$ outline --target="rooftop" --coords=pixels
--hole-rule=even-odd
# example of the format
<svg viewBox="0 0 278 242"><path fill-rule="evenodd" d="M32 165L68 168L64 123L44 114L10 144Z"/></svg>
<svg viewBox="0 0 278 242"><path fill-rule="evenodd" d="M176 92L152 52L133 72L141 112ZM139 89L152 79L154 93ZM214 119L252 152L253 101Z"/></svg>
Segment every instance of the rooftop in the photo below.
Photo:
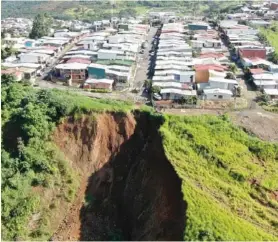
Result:
<svg viewBox="0 0 278 242"><path fill-rule="evenodd" d="M218 89L205 89L203 90L204 94L228 94L233 95L233 93L229 90L225 89L221 89L217 88Z"/></svg>
<svg viewBox="0 0 278 242"><path fill-rule="evenodd" d="M264 89L264 92L268 95L273 95L278 96L278 89Z"/></svg>
<svg viewBox="0 0 278 242"><path fill-rule="evenodd" d="M113 84L114 82L114 80L110 79L90 79L92 78L88 79L84 82L87 83L92 84L96 83L100 83Z"/></svg>
<svg viewBox="0 0 278 242"><path fill-rule="evenodd" d="M54 67L57 69L69 69L74 70L87 69L88 65L89 64L77 63L67 63L65 64L59 64L56 66Z"/></svg>

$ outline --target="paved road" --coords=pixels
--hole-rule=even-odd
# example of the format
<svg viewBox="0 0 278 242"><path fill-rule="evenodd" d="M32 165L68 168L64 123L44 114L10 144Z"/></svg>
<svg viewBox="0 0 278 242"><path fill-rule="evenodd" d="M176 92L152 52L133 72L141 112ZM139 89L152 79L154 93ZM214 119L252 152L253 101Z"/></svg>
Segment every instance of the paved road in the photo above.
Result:
<svg viewBox="0 0 278 242"><path fill-rule="evenodd" d="M155 27L151 27L147 37L148 45L145 50L143 54L139 56L139 60L137 66L137 71L134 80L133 84L133 88L139 88L141 89L144 84L144 81L149 78L147 76L149 64L149 50L150 50L152 46L151 45L152 40L157 31L157 28Z"/></svg>

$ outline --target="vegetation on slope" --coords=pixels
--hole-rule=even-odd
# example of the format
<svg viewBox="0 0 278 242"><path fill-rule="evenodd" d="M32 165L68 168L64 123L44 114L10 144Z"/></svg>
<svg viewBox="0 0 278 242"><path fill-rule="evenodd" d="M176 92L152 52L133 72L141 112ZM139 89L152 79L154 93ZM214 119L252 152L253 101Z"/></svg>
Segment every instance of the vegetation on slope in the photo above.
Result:
<svg viewBox="0 0 278 242"><path fill-rule="evenodd" d="M266 42L270 45L275 49L275 52L272 54L271 59L274 63L278 63L278 22L273 22L271 26L268 28L261 28L260 31L260 39L265 42Z"/></svg>
<svg viewBox="0 0 278 242"><path fill-rule="evenodd" d="M271 240L278 239L278 203L274 193L278 188L278 179L277 175L278 165L278 144L264 142L254 137L249 136L241 130L230 123L226 116L221 117L209 116L188 117L166 116L166 120L161 129L166 154L183 182L182 186L184 198L188 205L184 240Z"/></svg>
<svg viewBox="0 0 278 242"><path fill-rule="evenodd" d="M104 111L116 111L120 112L129 110L131 107L128 103L96 100L91 99L72 93L55 90L50 91L46 90L36 90L30 87L14 82L13 76L2 75L1 83L2 83L1 97L2 105L2 144L1 157L2 165L1 169L2 181L2 239L9 240L49 239L54 230L57 229L62 215L61 210L66 211L70 202L74 196L78 185L78 178L76 174L65 160L63 156L53 144L50 138L51 133L61 118L71 115L77 115L81 113Z"/></svg>
<svg viewBox="0 0 278 242"><path fill-rule="evenodd" d="M217 117L213 116L183 117L175 116L165 116L165 121L160 129L166 154L182 181L182 190L187 206L184 240L278 240L278 204L277 200L278 180L277 174L278 166L278 143L264 142L248 135L240 129L232 125L226 116ZM4 240L48 239L61 221L61 211L66 211L75 193L79 179L77 175L65 160L63 156L51 141L51 132L63 117L86 113L107 111L126 112L133 107L128 103L113 101L95 100L72 93L55 90L36 90L30 87L14 82L12 76L2 75L2 172L2 235ZM148 107L144 111L152 112Z"/></svg>
<svg viewBox="0 0 278 242"><path fill-rule="evenodd" d="M133 17L139 14L144 14L151 10L171 11L175 11L178 15L182 16L185 14L193 13L197 15L202 13L209 14L213 12L216 13L228 11L239 4L239 1L222 2L220 5L218 1L210 1L206 3L202 2L178 1L126 1L117 0L113 1L36 1L4 1L2 9L2 18L11 17L33 17L39 13L49 13L55 18L67 20L76 19L82 20L90 22L96 20L105 19L109 19L112 17Z"/></svg>

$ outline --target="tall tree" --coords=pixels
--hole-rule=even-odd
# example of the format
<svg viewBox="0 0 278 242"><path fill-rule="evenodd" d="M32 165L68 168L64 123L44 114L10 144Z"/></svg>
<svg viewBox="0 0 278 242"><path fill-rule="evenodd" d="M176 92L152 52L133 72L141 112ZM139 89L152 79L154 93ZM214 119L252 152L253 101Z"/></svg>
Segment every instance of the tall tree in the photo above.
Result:
<svg viewBox="0 0 278 242"><path fill-rule="evenodd" d="M38 14L34 19L32 29L29 36L30 38L35 39L40 38L49 34L50 28L53 22L53 20L51 16L45 13L46 14Z"/></svg>

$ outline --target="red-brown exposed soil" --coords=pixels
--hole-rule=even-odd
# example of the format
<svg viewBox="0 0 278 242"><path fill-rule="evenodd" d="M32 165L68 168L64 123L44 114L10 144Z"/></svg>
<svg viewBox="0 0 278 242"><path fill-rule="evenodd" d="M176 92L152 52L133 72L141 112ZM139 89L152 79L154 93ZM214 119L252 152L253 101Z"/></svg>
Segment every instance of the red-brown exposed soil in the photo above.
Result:
<svg viewBox="0 0 278 242"><path fill-rule="evenodd" d="M71 163L73 167L79 171L82 177L81 185L75 201L58 229L51 239L56 240L176 240L182 240L185 226L185 214L186 206L181 191L181 182L165 155L158 130L160 124L158 120L153 120L146 114L98 114L97 118L86 116L78 120L69 119L57 127L54 137L55 142L64 153Z"/></svg>

